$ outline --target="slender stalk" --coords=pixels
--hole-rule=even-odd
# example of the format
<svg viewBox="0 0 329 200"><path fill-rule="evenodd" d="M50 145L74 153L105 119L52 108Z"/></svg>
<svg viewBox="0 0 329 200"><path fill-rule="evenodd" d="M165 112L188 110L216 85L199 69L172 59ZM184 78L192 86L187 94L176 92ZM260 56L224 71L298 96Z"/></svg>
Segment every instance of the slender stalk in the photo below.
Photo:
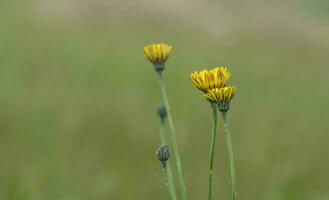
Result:
<svg viewBox="0 0 329 200"><path fill-rule="evenodd" d="M167 164L169 163L161 163L161 166L163 175L166 188L167 188L168 192L173 200L177 200L177 198L174 190L172 190L173 188L171 183L170 185L170 178L168 165Z"/></svg>
<svg viewBox="0 0 329 200"><path fill-rule="evenodd" d="M175 130L170 108L166 90L165 87L163 79L162 74L163 73L159 72L159 79L160 87L164 103L166 107L168 116L168 122L171 134L171 137L174 149L174 154L176 159L176 163L178 176L179 183L182 197L182 200L187 200L187 197L185 185L183 175L181 164L180 154L179 153L177 141L176 136L176 132Z"/></svg>
<svg viewBox="0 0 329 200"><path fill-rule="evenodd" d="M212 109L213 119L212 134L210 151L209 166L209 174L208 181L209 179L208 186L208 200L211 200L212 198L212 190L213 170L213 166L215 147L216 138L217 128L217 108L215 104L211 103L210 104Z"/></svg>
<svg viewBox="0 0 329 200"><path fill-rule="evenodd" d="M166 137L165 139L164 126L165 120L164 119L160 119L160 126L159 130L160 142L163 144L167 144Z"/></svg>
<svg viewBox="0 0 329 200"><path fill-rule="evenodd" d="M166 168L165 169L162 165L162 170L165 177L166 182L165 183L166 187L167 187L169 192L172 199L173 200L177 200L177 198L174 184L173 179L171 167L169 160L168 159ZM160 122L160 130L159 128L160 142L163 144L167 144L164 132L164 120L161 119Z"/></svg>
<svg viewBox="0 0 329 200"><path fill-rule="evenodd" d="M237 196L236 187L236 183L235 168L234 161L233 148L231 139L230 134L228 122L227 117L227 112L222 112L222 116L224 124L224 130L227 142L228 150L229 154L230 166L231 177L232 187L232 200L236 200Z"/></svg>

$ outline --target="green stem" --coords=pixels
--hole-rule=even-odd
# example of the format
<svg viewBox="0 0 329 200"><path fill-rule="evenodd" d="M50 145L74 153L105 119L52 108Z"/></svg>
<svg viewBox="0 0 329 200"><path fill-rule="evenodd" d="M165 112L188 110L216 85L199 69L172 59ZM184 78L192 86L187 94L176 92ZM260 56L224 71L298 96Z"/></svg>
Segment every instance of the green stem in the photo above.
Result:
<svg viewBox="0 0 329 200"><path fill-rule="evenodd" d="M217 128L217 108L215 104L211 103L210 104L212 109L213 119L212 134L210 151L209 166L209 174L208 181L209 179L208 186L208 200L211 200L212 198L212 190L213 170L213 166L215 147L216 138Z"/></svg>
<svg viewBox="0 0 329 200"><path fill-rule="evenodd" d="M233 149L232 142L231 140L229 127L227 117L227 112L222 112L222 114L224 125L224 130L227 142L228 150L229 154L230 166L231 177L232 187L232 200L236 200L237 195L236 188L236 182L235 169L234 160Z"/></svg>
<svg viewBox="0 0 329 200"><path fill-rule="evenodd" d="M169 192L173 200L177 200L177 198L174 184L173 179L171 167L169 160L167 162L166 170L162 165L163 174L165 175L166 181L167 182L165 182ZM160 138L160 142L163 144L167 144L164 132L164 120L161 119L160 122L160 128L159 132ZM165 170L167 171L164 171Z"/></svg>
<svg viewBox="0 0 329 200"><path fill-rule="evenodd" d="M166 137L165 139L164 126L165 120L161 119L160 120L160 126L159 130L160 142L163 144L167 144Z"/></svg>
<svg viewBox="0 0 329 200"><path fill-rule="evenodd" d="M174 154L176 159L176 163L178 176L179 183L182 197L182 200L187 200L187 197L185 185L183 175L181 164L181 161L179 153L178 146L176 139L176 134L170 108L166 90L165 87L162 75L162 72L159 72L159 79L160 87L164 103L166 107L167 111L168 121L171 134L171 137L174 149Z"/></svg>
<svg viewBox="0 0 329 200"><path fill-rule="evenodd" d="M176 198L176 194L173 194L172 188L170 182L169 169L167 164L169 163L161 163L161 166L163 174L165 185L167 189L173 200L174 200L178 199Z"/></svg>

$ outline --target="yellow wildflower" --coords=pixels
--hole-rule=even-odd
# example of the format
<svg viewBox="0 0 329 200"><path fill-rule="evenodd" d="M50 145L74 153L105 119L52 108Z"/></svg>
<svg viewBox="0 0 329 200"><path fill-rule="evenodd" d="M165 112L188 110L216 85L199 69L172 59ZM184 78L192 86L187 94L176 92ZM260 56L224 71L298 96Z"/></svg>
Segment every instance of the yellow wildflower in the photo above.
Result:
<svg viewBox="0 0 329 200"><path fill-rule="evenodd" d="M230 77L230 73L226 67L220 66L222 67L216 67L213 69L209 71L207 70L203 70L199 72L196 71L190 74L190 78L195 86L199 89L206 93L210 90L216 88L220 88L225 86L227 81Z"/></svg>
<svg viewBox="0 0 329 200"><path fill-rule="evenodd" d="M210 90L205 94L204 95L205 98L210 101L218 104L220 112L226 112L229 108L229 104L233 97L234 97L236 90L236 86L226 86L228 87L219 88L215 88Z"/></svg>
<svg viewBox="0 0 329 200"><path fill-rule="evenodd" d="M159 44L151 44L144 47L144 52L149 61L154 64L156 71L162 71L164 68L165 61L167 60L171 52L172 47L170 45L161 43L157 43Z"/></svg>

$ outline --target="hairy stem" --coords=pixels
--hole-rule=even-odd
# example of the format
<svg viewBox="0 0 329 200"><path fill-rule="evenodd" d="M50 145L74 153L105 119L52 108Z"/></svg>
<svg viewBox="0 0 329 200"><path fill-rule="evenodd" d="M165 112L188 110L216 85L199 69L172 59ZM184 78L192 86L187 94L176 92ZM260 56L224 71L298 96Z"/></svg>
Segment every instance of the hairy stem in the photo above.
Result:
<svg viewBox="0 0 329 200"><path fill-rule="evenodd" d="M177 198L174 183L173 179L171 166L169 160L168 160L166 165L167 165L165 170L163 165L162 168L162 170L165 177L166 183L165 181L166 187L167 187L169 192L172 199L173 200L177 200ZM160 130L159 128L160 142L163 144L167 144L164 132L164 120L161 119L160 122Z"/></svg>
<svg viewBox="0 0 329 200"><path fill-rule="evenodd" d="M232 200L236 200L237 196L236 187L236 181L235 170L234 159L233 148L230 133L227 117L227 113L226 112L222 112L222 116L224 124L224 130L226 138L228 148L230 164L231 179L232 187Z"/></svg>
<svg viewBox="0 0 329 200"><path fill-rule="evenodd" d="M210 150L209 165L208 188L208 200L211 200L212 198L212 191L213 169L213 165L215 148L217 129L217 108L215 104L211 103L210 104L212 109L213 119L212 131L211 144Z"/></svg>
<svg viewBox="0 0 329 200"><path fill-rule="evenodd" d="M183 175L181 164L180 154L179 153L177 141L176 136L176 132L175 130L170 108L166 90L162 75L162 72L159 72L159 79L160 87L164 103L166 107L168 116L168 122L171 134L172 143L174 148L174 153L176 160L177 171L180 189L181 190L182 200L187 200L187 197L185 185Z"/></svg>

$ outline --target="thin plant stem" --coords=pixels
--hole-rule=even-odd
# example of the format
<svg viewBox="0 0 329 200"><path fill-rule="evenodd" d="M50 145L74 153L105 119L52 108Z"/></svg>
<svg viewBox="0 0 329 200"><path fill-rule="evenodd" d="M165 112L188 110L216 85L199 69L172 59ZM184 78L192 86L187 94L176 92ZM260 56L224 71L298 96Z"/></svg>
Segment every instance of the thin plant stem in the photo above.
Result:
<svg viewBox="0 0 329 200"><path fill-rule="evenodd" d="M213 164L214 158L215 146L217 130L217 108L215 104L214 103L210 103L212 109L213 121L212 130L211 145L210 150L209 165L208 188L208 200L211 200L212 198L212 191L213 173Z"/></svg>
<svg viewBox="0 0 329 200"><path fill-rule="evenodd" d="M165 185L168 191L168 192L173 200L177 200L176 195L172 189L172 185L170 183L169 169L167 163L163 162L165 163L161 163L161 166L164 179Z"/></svg>
<svg viewBox="0 0 329 200"><path fill-rule="evenodd" d="M160 125L159 130L160 142L163 144L167 144L166 137L165 139L164 125L165 121L164 119L160 119Z"/></svg>
<svg viewBox="0 0 329 200"><path fill-rule="evenodd" d="M180 154L179 153L177 141L176 136L176 132L175 130L170 108L166 90L165 87L165 85L163 79L162 72L159 72L159 79L160 87L164 103L166 107L168 116L168 122L171 134L172 143L174 148L174 153L176 160L177 171L180 189L181 190L182 200L187 200L187 197L185 185L183 175L181 164Z"/></svg>
<svg viewBox="0 0 329 200"><path fill-rule="evenodd" d="M232 187L232 200L236 200L237 196L236 187L236 183L235 168L234 161L233 148L230 133L227 117L227 112L222 112L222 116L224 124L224 130L226 138L228 148L230 164L231 179Z"/></svg>
<svg viewBox="0 0 329 200"><path fill-rule="evenodd" d="M171 166L169 160L168 160L166 165L167 165L165 170L163 166L162 165L162 170L165 177L166 182L165 180L166 187L167 187L169 192L172 199L173 200L177 200L177 198L174 184L173 179ZM160 130L159 128L160 142L163 144L167 144L164 132L164 121L162 118L160 121Z"/></svg>

